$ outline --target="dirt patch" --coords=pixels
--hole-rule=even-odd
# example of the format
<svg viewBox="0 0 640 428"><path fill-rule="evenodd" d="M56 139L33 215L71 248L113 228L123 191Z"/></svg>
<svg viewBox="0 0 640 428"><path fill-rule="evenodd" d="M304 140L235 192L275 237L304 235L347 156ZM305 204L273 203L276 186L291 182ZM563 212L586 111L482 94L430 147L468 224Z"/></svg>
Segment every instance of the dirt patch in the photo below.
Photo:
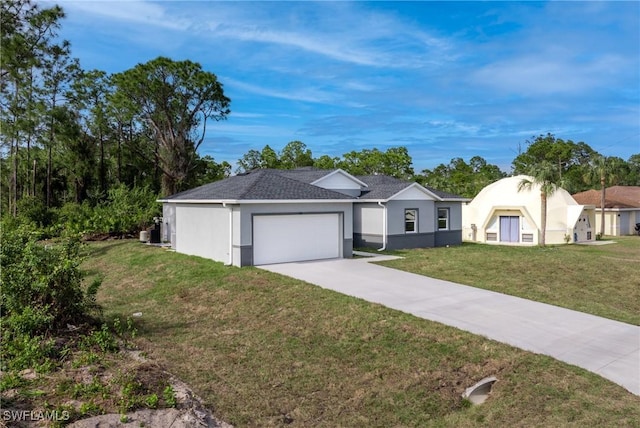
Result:
<svg viewBox="0 0 640 428"><path fill-rule="evenodd" d="M112 413L79 420L67 426L71 428L99 428L134 427L142 427L201 428L232 428L233 426L217 419L207 408L202 405L202 400L191 389L188 385L167 373L162 372L169 377L169 382L174 390L177 403L176 408L156 409L145 409L123 414ZM158 379L156 371L148 367L139 371L143 376L147 376L150 383L156 382Z"/></svg>
<svg viewBox="0 0 640 428"><path fill-rule="evenodd" d="M189 428L194 427L231 427L231 425L217 419L190 387L167 371L159 364L147 358L142 351L122 348L118 353L99 353L92 350L76 352L54 372L41 375L30 369L18 373L17 387L5 389L1 394L2 416L0 427L42 427L63 425L70 421L74 421L68 426L77 428L146 426L155 427ZM6 372L1 376L10 376Z"/></svg>

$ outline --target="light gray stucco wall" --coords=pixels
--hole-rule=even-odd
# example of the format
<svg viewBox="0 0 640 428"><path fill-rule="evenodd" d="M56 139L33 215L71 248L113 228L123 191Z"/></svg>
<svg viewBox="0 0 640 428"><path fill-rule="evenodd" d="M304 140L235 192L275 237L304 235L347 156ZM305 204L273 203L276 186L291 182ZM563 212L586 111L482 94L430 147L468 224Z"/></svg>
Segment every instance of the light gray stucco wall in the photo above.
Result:
<svg viewBox="0 0 640 428"><path fill-rule="evenodd" d="M435 207L434 214L437 228L437 208L449 208L449 230L462 230L462 203L456 202L436 202Z"/></svg>
<svg viewBox="0 0 640 428"><path fill-rule="evenodd" d="M353 204L353 214L354 218L353 231L355 233L374 235L382 235L383 231L383 223L384 209L376 203L362 203L358 202Z"/></svg>
<svg viewBox="0 0 640 428"><path fill-rule="evenodd" d="M176 220L176 241L175 250L181 253L200 256L206 258L222 262L228 262L229 256L229 210L220 204L176 204L175 216Z"/></svg>
<svg viewBox="0 0 640 428"><path fill-rule="evenodd" d="M462 226L461 203L455 202L439 202L424 200L394 200L386 203L387 211L387 249L416 248L425 248L437 246L456 245L462 243ZM382 215L382 208L374 203L358 203L354 204L354 246L361 247L381 248L383 244ZM418 233L406 233L404 229L405 225L405 209L418 209ZM449 208L449 230L437 231L437 208Z"/></svg>
<svg viewBox="0 0 640 428"><path fill-rule="evenodd" d="M434 245L438 247L449 245L460 245L462 242L462 202L435 202L434 213L436 231ZM437 208L449 208L449 226L448 230L437 230Z"/></svg>
<svg viewBox="0 0 640 428"><path fill-rule="evenodd" d="M359 197L362 193L361 189L345 189L336 188L332 189L328 189L350 196L355 197Z"/></svg>
<svg viewBox="0 0 640 428"><path fill-rule="evenodd" d="M434 212L434 201L422 200L396 200L387 202L387 219L388 227L387 229L388 235L405 235L405 209L418 209L418 233L432 233L435 231Z"/></svg>
<svg viewBox="0 0 640 428"><path fill-rule="evenodd" d="M618 213L619 220L618 222L620 226L620 234L621 236L628 235L631 233L630 226L630 212L626 211L622 211Z"/></svg>
<svg viewBox="0 0 640 428"><path fill-rule="evenodd" d="M343 225L343 257L348 258L352 257L353 243L353 207L351 202L343 203L288 203L242 204L238 206L239 214L239 240L234 242L234 264L236 264L235 256L238 255L239 265L244 266L253 265L253 245L252 240L253 236L252 229L253 224L252 217L255 214L293 214L316 213L342 213Z"/></svg>
<svg viewBox="0 0 640 428"><path fill-rule="evenodd" d="M168 241L171 243L171 247L175 249L176 243L176 236L175 232L176 228L175 207L175 204L163 203L163 220L161 232L161 239L164 241Z"/></svg>

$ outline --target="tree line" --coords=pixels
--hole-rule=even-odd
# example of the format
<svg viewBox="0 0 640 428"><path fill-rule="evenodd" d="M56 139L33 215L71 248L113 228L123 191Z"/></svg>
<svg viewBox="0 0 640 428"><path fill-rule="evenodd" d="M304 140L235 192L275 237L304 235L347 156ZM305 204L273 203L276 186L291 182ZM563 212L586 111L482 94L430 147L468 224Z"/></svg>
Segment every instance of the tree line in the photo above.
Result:
<svg viewBox="0 0 640 428"><path fill-rule="evenodd" d="M166 195L228 174L229 164L216 164L211 157L200 157L198 149L204 139L208 123L225 119L230 112L230 102L215 74L204 70L199 64L189 61L175 61L161 57L120 73L110 75L102 70L82 70L79 60L71 55L70 43L57 38L64 12L59 6L43 8L29 0L2 1L0 14L2 27L0 77L0 133L1 137L0 180L3 211L16 215L20 199L40 200L46 207L56 207L68 202L82 203L88 201L95 203L105 199L112 187L148 187L154 192Z"/></svg>
<svg viewBox="0 0 640 428"><path fill-rule="evenodd" d="M436 189L471 198L487 185L509 175L534 175L543 166L550 168L556 176L555 180L571 193L613 185L640 185L640 153L633 155L627 160L617 157L603 156L585 143L557 138L551 134L533 137L525 142L526 148L512 160L510 174L501 170L499 166L489 163L480 156L473 156L467 161L460 157L455 157L447 164L443 163L431 169L425 169L418 173L414 172L412 157L406 147L392 147L384 151L375 148L348 152L340 156L323 155L316 158L308 147L301 141L290 141L279 153L267 144L261 150L251 149L238 160L237 173L259 168L291 169L310 166L322 169L340 168L354 175L367 175L384 174L407 180L413 180Z"/></svg>
<svg viewBox="0 0 640 428"><path fill-rule="evenodd" d="M295 168L312 166L325 169L340 168L354 175L384 174L419 182L437 189L472 198L486 185L508 174L478 155L466 160L456 156L447 164L416 172L407 147L392 147L383 151L376 148L349 151L341 156L322 155L317 158L302 141L291 141L278 152L266 144L261 150L251 149L238 160L236 169L226 161L218 163L211 156L200 156L199 151L210 123L225 120L230 113L230 101L216 76L191 60L177 61L160 57L120 73L110 74L100 70L83 70L78 59L72 56L70 43L57 38L64 12L59 6L43 8L29 0L6 0L0 4L2 29L0 75L0 202L3 214L17 215L22 209L44 219L47 211L69 204L61 213L87 213L88 209L106 204L123 204L134 199L125 193L135 191L151 204L158 195L163 196L256 168ZM551 164L570 193L610 184L640 185L640 153L626 160L602 156L585 143L563 140L548 134L533 137L512 162L512 174L531 173L543 162ZM589 173L606 164L605 178ZM151 209L141 206L136 211L148 213Z"/></svg>

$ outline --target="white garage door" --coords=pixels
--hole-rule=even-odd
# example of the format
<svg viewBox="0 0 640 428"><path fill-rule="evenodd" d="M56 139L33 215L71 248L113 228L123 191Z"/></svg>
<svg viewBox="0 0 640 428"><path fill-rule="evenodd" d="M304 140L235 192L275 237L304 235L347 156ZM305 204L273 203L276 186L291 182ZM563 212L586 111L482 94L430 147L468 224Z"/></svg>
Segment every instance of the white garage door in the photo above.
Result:
<svg viewBox="0 0 640 428"><path fill-rule="evenodd" d="M341 257L341 218L339 214L302 214L300 215L257 215L253 217L253 264L257 265L332 258Z"/></svg>

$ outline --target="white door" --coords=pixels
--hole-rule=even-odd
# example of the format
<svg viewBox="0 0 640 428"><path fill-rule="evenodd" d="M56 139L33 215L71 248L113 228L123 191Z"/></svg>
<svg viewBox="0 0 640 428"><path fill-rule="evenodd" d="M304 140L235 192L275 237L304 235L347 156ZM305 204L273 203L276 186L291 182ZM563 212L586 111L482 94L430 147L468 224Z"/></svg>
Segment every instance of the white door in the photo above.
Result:
<svg viewBox="0 0 640 428"><path fill-rule="evenodd" d="M331 214L262 215L254 215L253 220L253 264L258 265L333 258L341 257L342 250L342 227L340 214L333 213Z"/></svg>

